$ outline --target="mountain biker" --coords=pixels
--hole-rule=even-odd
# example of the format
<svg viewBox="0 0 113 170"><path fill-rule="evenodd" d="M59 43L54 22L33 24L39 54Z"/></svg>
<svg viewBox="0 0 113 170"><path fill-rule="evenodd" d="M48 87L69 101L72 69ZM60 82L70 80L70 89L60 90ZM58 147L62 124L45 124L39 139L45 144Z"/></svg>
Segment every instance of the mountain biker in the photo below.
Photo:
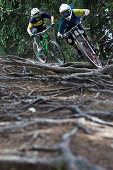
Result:
<svg viewBox="0 0 113 170"><path fill-rule="evenodd" d="M62 4L59 9L59 11L62 17L61 18L59 27L57 35L60 38L62 38L62 35L63 33L68 31L79 22L79 19L84 15L85 18L88 14L89 16L90 10L88 9L76 9L72 7L67 4ZM74 47L77 51L79 56L83 56L82 55L80 51L77 47L75 43L74 44L74 39L70 33L69 36L66 38L67 42L68 43ZM79 28L82 30L84 30L84 34L83 34L86 39L89 43L91 46L91 44L90 40L81 24L79 24ZM93 46L92 47L95 51L96 47Z"/></svg>
<svg viewBox="0 0 113 170"><path fill-rule="evenodd" d="M51 20L51 25L54 26L54 17L49 14L45 12L39 12L41 11L37 8L33 8L31 11L31 17L29 21L29 23L27 29L28 34L32 37L34 37L34 33L35 34L39 32L41 32L46 29L46 24L44 23L44 19L46 18ZM42 39L41 35L40 37L40 41Z"/></svg>

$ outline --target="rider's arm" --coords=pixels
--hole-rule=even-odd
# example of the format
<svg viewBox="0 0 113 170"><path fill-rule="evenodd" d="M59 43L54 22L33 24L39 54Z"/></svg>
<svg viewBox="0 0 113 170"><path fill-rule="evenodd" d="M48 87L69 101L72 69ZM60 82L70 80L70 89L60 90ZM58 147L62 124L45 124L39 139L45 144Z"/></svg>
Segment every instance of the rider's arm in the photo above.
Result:
<svg viewBox="0 0 113 170"><path fill-rule="evenodd" d="M58 33L63 34L64 31L66 26L66 22L63 18L63 16L60 21L59 30L58 28Z"/></svg>
<svg viewBox="0 0 113 170"><path fill-rule="evenodd" d="M57 34L58 37L63 35L59 32Z"/></svg>
<svg viewBox="0 0 113 170"><path fill-rule="evenodd" d="M27 31L30 36L32 36L32 34L31 30L33 26L33 19L32 17L29 21L28 28L27 26Z"/></svg>
<svg viewBox="0 0 113 170"><path fill-rule="evenodd" d="M51 19L51 15L45 12L40 12L42 18L46 18Z"/></svg>
<svg viewBox="0 0 113 170"><path fill-rule="evenodd" d="M61 18L60 24L57 35L58 37L62 37L63 31L64 33L65 25L64 23Z"/></svg>
<svg viewBox="0 0 113 170"><path fill-rule="evenodd" d="M51 21L52 25L54 22L54 18L55 17L51 16Z"/></svg>
<svg viewBox="0 0 113 170"><path fill-rule="evenodd" d="M51 19L51 24L54 24L54 17L49 14L45 12L41 12L41 14L42 18L46 18Z"/></svg>
<svg viewBox="0 0 113 170"><path fill-rule="evenodd" d="M29 23L27 29L28 34L31 35L32 34L31 30L32 26L31 23Z"/></svg>
<svg viewBox="0 0 113 170"><path fill-rule="evenodd" d="M91 12L90 11L89 9L73 9L73 11L76 17L79 17L85 14L86 15L87 15Z"/></svg>
<svg viewBox="0 0 113 170"><path fill-rule="evenodd" d="M91 10L87 9L86 8L85 13L86 16L89 15L90 11Z"/></svg>

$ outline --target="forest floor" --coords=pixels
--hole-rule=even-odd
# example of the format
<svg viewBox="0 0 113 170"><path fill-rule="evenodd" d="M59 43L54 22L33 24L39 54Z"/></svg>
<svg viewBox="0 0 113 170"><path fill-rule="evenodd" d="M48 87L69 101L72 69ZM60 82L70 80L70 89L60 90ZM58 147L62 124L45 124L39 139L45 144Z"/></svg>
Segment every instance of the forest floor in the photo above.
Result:
<svg viewBox="0 0 113 170"><path fill-rule="evenodd" d="M93 169L97 170L101 169L113 170L113 70L113 65L112 63L100 69L95 69L89 64L79 63L81 64L76 63L65 65L61 67L55 65L41 64L16 57L10 56L0 57L0 134L0 170L63 170L67 168L69 170L93 170Z"/></svg>

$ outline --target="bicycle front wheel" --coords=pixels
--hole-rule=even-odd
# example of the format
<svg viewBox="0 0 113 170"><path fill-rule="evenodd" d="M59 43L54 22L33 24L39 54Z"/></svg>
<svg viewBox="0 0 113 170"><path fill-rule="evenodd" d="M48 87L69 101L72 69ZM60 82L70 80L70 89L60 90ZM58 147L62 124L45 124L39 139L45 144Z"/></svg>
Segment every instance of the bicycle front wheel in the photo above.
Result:
<svg viewBox="0 0 113 170"><path fill-rule="evenodd" d="M50 41L51 55L54 56L55 59L58 63L63 64L65 63L65 57L59 45L54 41Z"/></svg>
<svg viewBox="0 0 113 170"><path fill-rule="evenodd" d="M80 49L83 55L87 58L89 62L98 68L102 68L102 65L100 60L99 59L99 58L93 50L92 48L91 50L91 46L90 48L87 43L85 41L83 42L82 43L82 47Z"/></svg>
<svg viewBox="0 0 113 170"><path fill-rule="evenodd" d="M36 42L33 42L33 48L35 55L39 62L44 63L48 62L47 61L47 58L46 53L44 47L40 46L40 50L39 52L39 47Z"/></svg>

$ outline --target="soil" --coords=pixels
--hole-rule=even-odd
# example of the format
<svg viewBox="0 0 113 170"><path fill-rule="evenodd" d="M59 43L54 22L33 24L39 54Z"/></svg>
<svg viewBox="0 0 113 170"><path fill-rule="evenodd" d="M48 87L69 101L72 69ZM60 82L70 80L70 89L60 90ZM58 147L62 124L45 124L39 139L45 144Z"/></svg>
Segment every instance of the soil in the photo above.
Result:
<svg viewBox="0 0 113 170"><path fill-rule="evenodd" d="M113 170L113 125L112 127L113 119L113 99L111 94L92 92L86 89L71 89L50 78L50 76L61 76L64 74L56 73L50 70L46 71L42 69L29 64L32 62L25 63L23 58L14 60L14 57L9 56L0 58L1 63L0 74L0 170L26 170L45 170L48 168L43 163L36 164L32 161L38 158L47 158L45 159L55 158L61 154L57 151L47 151L43 149L36 150L32 148L37 146L43 148L47 147L51 148L62 143L64 134L69 134L77 125L73 123L79 123L81 127L77 127L77 132L70 136L70 141L69 146L72 152L75 157L81 156L88 160L91 163L102 167L109 170ZM81 110L85 114L89 112L91 114L97 114L97 116L90 116L95 117L99 120L94 119L92 120L84 116L77 114L77 108ZM101 114L107 113L109 115L101 117ZM49 169L55 170L54 166L50 166ZM75 111L69 108L71 107L75 107ZM97 121L101 120L105 123L99 122ZM62 123L61 121L67 121L66 123ZM55 124L53 120L58 121ZM22 61L24 64L21 64Z"/></svg>

